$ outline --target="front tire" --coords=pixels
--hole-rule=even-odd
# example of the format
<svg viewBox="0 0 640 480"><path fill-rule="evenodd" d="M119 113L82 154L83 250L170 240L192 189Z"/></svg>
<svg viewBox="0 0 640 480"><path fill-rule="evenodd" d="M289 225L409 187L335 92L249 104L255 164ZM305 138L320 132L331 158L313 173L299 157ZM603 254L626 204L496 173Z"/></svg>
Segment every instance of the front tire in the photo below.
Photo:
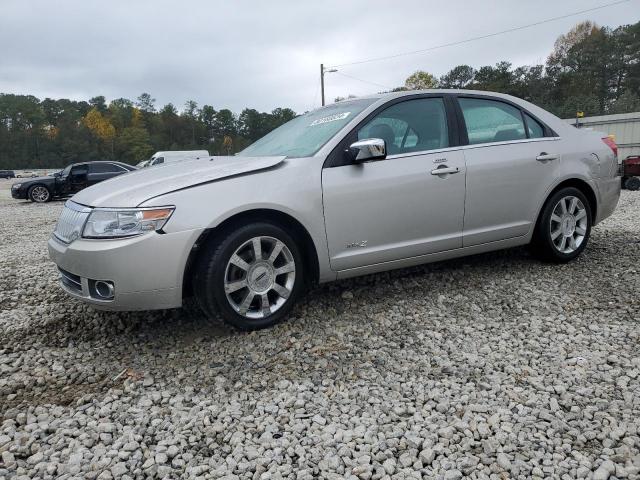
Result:
<svg viewBox="0 0 640 480"><path fill-rule="evenodd" d="M280 227L272 223L261 222L251 224L227 231L207 246L199 258L194 279L194 289L196 298L201 308L207 316L212 317L218 312L225 322L241 330L256 330L272 326L287 316L302 288L304 271L301 253L294 239Z"/></svg>
<svg viewBox="0 0 640 480"><path fill-rule="evenodd" d="M51 192L46 186L42 185L36 185L29 188L28 197L32 202L39 203L45 203L51 201Z"/></svg>
<svg viewBox="0 0 640 480"><path fill-rule="evenodd" d="M551 196L544 205L535 230L532 245L537 256L544 260L559 263L566 263L579 256L586 247L590 234L592 222L591 206L585 195L579 190L573 187L568 187L560 190Z"/></svg>

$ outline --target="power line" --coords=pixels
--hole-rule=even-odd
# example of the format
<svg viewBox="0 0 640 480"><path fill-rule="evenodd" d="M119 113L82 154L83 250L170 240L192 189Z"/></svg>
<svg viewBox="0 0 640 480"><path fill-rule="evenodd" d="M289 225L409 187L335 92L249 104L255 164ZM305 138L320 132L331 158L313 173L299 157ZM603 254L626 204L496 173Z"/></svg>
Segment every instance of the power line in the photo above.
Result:
<svg viewBox="0 0 640 480"><path fill-rule="evenodd" d="M365 83L373 85L379 87L387 89L391 89L393 87L391 87L374 82L371 81L358 78L351 75L346 74L339 71L336 71L332 73L334 73L352 79Z"/></svg>
<svg viewBox="0 0 640 480"><path fill-rule="evenodd" d="M427 52L447 47L455 46L475 41L521 30L547 23L567 18L585 13L628 2L632 0L619 0L595 7L564 15L543 20L533 23L488 34L448 43L434 46L423 49L400 53L381 57L377 57L363 60L334 65L328 68L335 68L347 66L356 65L385 60Z"/></svg>

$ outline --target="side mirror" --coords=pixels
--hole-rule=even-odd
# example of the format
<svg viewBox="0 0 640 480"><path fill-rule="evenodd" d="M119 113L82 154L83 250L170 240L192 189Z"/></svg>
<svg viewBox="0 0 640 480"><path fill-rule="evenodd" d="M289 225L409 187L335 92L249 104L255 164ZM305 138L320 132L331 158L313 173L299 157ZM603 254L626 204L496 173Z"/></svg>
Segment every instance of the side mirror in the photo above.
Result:
<svg viewBox="0 0 640 480"><path fill-rule="evenodd" d="M357 163L376 160L382 160L386 158L386 144L383 139L375 138L366 139L360 140L350 145L349 150L348 150L354 162Z"/></svg>

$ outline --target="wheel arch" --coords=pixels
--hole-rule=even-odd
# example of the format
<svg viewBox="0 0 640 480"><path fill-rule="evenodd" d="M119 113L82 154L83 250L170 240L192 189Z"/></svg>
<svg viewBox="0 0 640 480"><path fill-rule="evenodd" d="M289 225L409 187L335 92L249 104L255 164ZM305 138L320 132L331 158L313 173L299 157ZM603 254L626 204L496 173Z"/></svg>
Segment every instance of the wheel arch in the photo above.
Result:
<svg viewBox="0 0 640 480"><path fill-rule="evenodd" d="M598 207L596 194L592 186L584 180L577 178L570 178L560 182L550 191L548 193L539 208L535 224L537 226L545 206L550 197L563 188L573 187L581 191L585 196L589 202L592 224L594 223L597 217L597 211Z"/></svg>
<svg viewBox="0 0 640 480"><path fill-rule="evenodd" d="M308 273L306 277L307 283L317 283L319 278L319 263L317 250L312 238L307 229L296 219L290 215L278 210L265 208L244 211L234 214L216 226L205 230L197 239L189 254L185 267L183 278L183 297L191 295L192 291L192 279L195 267L203 245L210 241L214 241L225 232L254 221L266 221L276 224L293 236L301 248L305 268Z"/></svg>
<svg viewBox="0 0 640 480"><path fill-rule="evenodd" d="M41 186L45 188L46 188L49 193L49 199L53 198L54 194L53 189L48 185L39 181L28 186L26 191L27 193L27 199L30 199L30 197L32 190L36 187Z"/></svg>

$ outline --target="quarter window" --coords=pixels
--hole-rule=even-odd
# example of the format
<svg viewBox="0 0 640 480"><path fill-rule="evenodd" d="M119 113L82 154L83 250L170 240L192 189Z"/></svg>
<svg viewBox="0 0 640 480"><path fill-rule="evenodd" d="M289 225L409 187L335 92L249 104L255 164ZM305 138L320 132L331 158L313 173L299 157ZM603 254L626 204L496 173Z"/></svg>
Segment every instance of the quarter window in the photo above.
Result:
<svg viewBox="0 0 640 480"><path fill-rule="evenodd" d="M358 139L377 138L385 140L388 155L398 154L444 148L449 147L449 141L445 106L442 98L426 98L406 101L394 104L381 112L358 131Z"/></svg>
<svg viewBox="0 0 640 480"><path fill-rule="evenodd" d="M544 138L544 129L541 124L526 113L524 113L525 119L526 121L528 134L529 138Z"/></svg>
<svg viewBox="0 0 640 480"><path fill-rule="evenodd" d="M466 125L469 144L475 144L516 140L527 138L522 117L520 110L506 103L498 101L473 98L458 98Z"/></svg>

